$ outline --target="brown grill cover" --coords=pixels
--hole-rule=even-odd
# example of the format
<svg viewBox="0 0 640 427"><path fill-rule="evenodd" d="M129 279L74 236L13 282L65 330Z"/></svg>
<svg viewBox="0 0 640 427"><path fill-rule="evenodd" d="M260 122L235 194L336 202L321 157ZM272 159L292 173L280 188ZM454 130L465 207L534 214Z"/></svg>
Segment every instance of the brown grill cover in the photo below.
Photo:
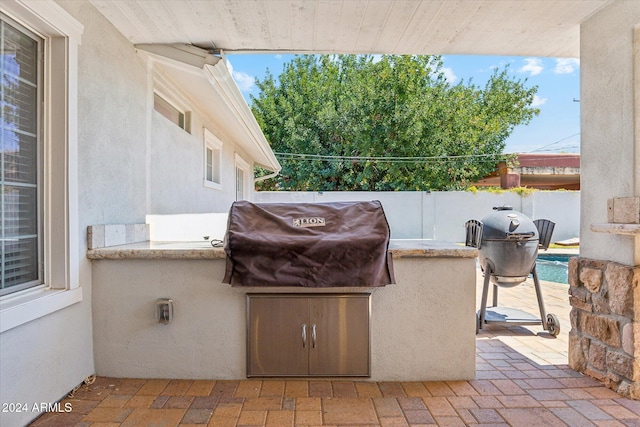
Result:
<svg viewBox="0 0 640 427"><path fill-rule="evenodd" d="M362 202L309 203L272 203L256 204L245 201L234 202L231 208L224 246L227 257L226 275L223 281L234 286L275 286L330 287L344 286L373 287L394 283L391 255L388 251L390 230L380 201Z"/></svg>

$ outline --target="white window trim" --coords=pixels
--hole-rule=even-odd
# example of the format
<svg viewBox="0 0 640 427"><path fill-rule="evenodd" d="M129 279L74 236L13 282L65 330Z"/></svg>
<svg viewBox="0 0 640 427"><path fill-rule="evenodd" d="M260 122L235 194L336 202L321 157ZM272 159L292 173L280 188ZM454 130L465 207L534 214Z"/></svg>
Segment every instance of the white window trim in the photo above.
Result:
<svg viewBox="0 0 640 427"><path fill-rule="evenodd" d="M245 196L243 200L248 200L252 199L249 185L252 180L249 174L250 168L250 164L239 155L240 154L235 153L235 163L234 176L235 180L233 180L237 182L237 178L235 178L236 169L241 169L244 173L243 186L244 184L243 192ZM237 196L237 188L235 188L235 192Z"/></svg>
<svg viewBox="0 0 640 427"><path fill-rule="evenodd" d="M217 190L222 190L222 152L223 142L216 137L212 132L205 128L204 129L204 137L203 135L204 144L203 167L204 175L203 183L205 187ZM207 148L219 152L219 156L217 164L213 166L218 169L220 182L211 181L207 179Z"/></svg>
<svg viewBox="0 0 640 427"><path fill-rule="evenodd" d="M153 93L158 95L177 110L184 115L185 124L184 128L179 127L188 133L191 133L191 127L192 117L190 103L187 97L186 98L160 69L154 65L153 70Z"/></svg>
<svg viewBox="0 0 640 427"><path fill-rule="evenodd" d="M77 114L78 47L83 29L82 25L52 0L4 0L0 5L0 11L44 38L45 57L43 82L44 90L43 95L45 107L42 112L43 128L41 140L44 148L43 223L43 260L45 264L44 285L20 291L0 297L0 333L67 307L82 300L82 289L79 282L80 240L78 213L78 126Z"/></svg>

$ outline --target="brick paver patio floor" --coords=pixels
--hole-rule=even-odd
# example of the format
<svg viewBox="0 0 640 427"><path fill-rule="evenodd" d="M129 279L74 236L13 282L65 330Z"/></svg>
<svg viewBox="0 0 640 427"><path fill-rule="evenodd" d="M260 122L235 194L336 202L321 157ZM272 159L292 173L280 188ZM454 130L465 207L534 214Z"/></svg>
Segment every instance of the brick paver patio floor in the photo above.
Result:
<svg viewBox="0 0 640 427"><path fill-rule="evenodd" d="M622 398L599 383L572 370L567 365L567 336L570 329L567 285L542 283L547 312L555 313L561 321L561 334L554 339L539 326L528 327L488 325L476 338L477 371L475 380L435 382L379 382L336 380L246 380L238 381L123 379L98 377L94 383L78 390L72 398L65 398L62 403L71 403L73 410L65 414L47 413L34 422L33 426L273 426L353 426L423 426L427 425L450 426L476 425L511 426L640 426L640 402ZM533 314L539 313L532 283L527 282L515 288L500 289L499 305L524 309ZM482 277L478 274L477 298L480 299Z"/></svg>

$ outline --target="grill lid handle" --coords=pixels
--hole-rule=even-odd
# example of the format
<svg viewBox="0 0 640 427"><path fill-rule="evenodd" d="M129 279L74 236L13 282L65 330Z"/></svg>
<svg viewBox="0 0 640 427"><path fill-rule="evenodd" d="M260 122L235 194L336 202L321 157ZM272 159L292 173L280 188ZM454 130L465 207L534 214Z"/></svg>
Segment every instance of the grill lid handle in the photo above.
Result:
<svg viewBox="0 0 640 427"><path fill-rule="evenodd" d="M507 232L506 234L508 239L526 239L534 237L536 233L535 232L519 233L511 232Z"/></svg>
<svg viewBox="0 0 640 427"><path fill-rule="evenodd" d="M493 207L493 210L499 211L508 210L513 210L513 207L508 205L504 205L502 206L497 206Z"/></svg>

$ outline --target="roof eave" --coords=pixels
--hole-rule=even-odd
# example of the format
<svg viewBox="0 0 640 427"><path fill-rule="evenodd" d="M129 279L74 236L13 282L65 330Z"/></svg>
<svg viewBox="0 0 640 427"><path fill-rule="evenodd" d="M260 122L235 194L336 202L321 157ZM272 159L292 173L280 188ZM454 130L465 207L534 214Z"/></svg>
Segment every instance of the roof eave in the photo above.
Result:
<svg viewBox="0 0 640 427"><path fill-rule="evenodd" d="M226 61L221 61L213 65L205 65L203 69L212 86L217 87L228 107L235 112L235 116L245 127L252 142L260 151L264 158L261 162L256 159L256 163L263 168L276 172L281 171L281 166L264 135L252 112L231 75L226 66Z"/></svg>
<svg viewBox="0 0 640 427"><path fill-rule="evenodd" d="M134 47L150 54L155 61L177 68L193 77L199 77L205 79L211 87L224 102L244 131L246 139L234 142L241 146L251 145L248 151L255 156L251 160L257 165L270 171L279 172L281 167L250 109L227 68L223 57L216 55L211 51L186 44L139 44Z"/></svg>

